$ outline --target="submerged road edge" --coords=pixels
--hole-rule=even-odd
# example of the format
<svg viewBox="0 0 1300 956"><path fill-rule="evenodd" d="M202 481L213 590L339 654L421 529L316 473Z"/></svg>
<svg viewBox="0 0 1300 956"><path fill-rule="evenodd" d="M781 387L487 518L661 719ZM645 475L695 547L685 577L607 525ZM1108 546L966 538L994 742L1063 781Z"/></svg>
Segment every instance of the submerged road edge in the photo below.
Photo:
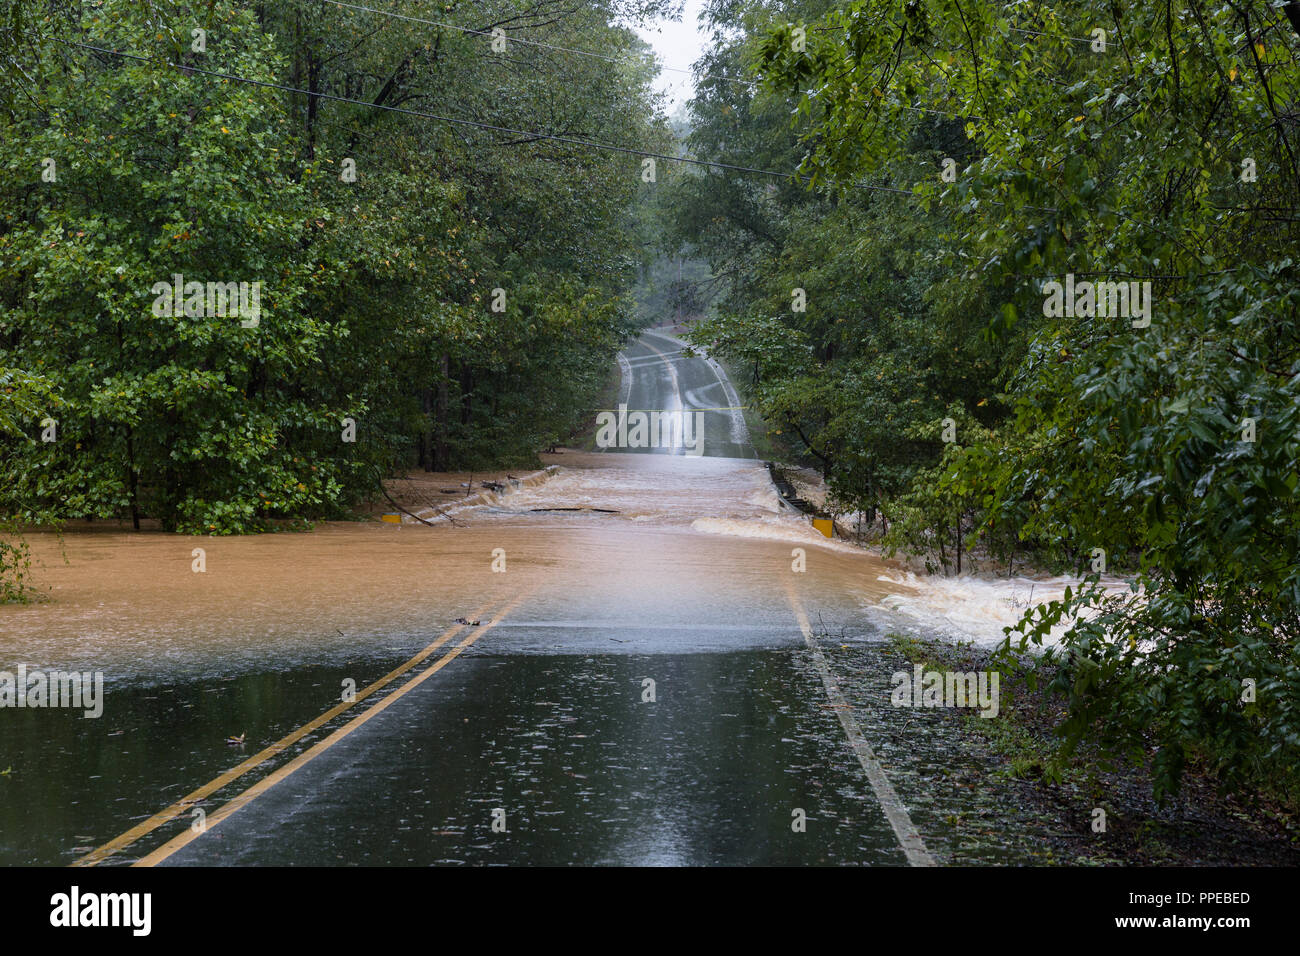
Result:
<svg viewBox="0 0 1300 956"><path fill-rule="evenodd" d="M936 866L937 863L926 847L921 836L871 748L841 691L838 683L818 645L805 611L792 585L787 582L786 587L788 599L797 619L806 644L811 651L829 697L854 751L910 865L924 867Z"/></svg>
<svg viewBox="0 0 1300 956"><path fill-rule="evenodd" d="M124 833L70 863L70 867L92 867L125 849L162 826L180 817L195 805L284 751L307 735L378 691L418 664L462 630L462 624L450 628L413 657L360 691L350 700L339 704L165 808ZM488 602L474 612L475 620L483 615L494 602Z"/></svg>
<svg viewBox="0 0 1300 956"><path fill-rule="evenodd" d="M519 595L499 610L490 621L476 628L434 664L383 699L292 760L229 801L210 816L202 831L187 830L131 865L137 867L153 867L215 827L258 797L319 756L427 680L498 624L532 593L531 589Z"/></svg>

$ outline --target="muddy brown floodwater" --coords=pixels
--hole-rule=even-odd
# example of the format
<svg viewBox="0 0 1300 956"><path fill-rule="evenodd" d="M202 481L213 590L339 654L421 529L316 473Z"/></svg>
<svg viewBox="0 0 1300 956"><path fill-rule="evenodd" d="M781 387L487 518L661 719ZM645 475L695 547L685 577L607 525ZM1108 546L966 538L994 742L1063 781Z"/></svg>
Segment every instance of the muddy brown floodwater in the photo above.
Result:
<svg viewBox="0 0 1300 956"><path fill-rule="evenodd" d="M29 536L47 602L0 608L0 671L63 670L103 674L103 716L88 719L72 708L0 708L0 864L442 864L486 863L901 864L920 859L911 824L939 859L1011 862L1034 858L1032 832L1006 814L1002 792L989 793L979 833L960 824L976 802L969 790L946 785L962 739L920 713L891 706L890 630L996 637L1022 605L1008 589L973 579L919 581L900 567L821 535L780 500L753 449L738 398L720 366L659 332L626 347L619 401L632 409L685 409L703 416L703 455L575 451L544 458L555 473L465 501L436 500L456 521L327 523L309 532L218 538L99 528ZM442 493L442 484L413 481L398 492L412 499ZM864 754L872 741L888 757L885 777Z"/></svg>
<svg viewBox="0 0 1300 956"><path fill-rule="evenodd" d="M99 529L30 538L48 602L0 608L0 667L103 672L104 717L90 720L65 710L6 710L0 764L13 770L0 784L0 862L72 862L338 704L340 685L365 686L418 653L461 617L495 624L427 683L390 686L395 705L216 828L222 835L163 852L186 833L185 819L173 816L107 858L110 865L161 852L167 862L901 862L902 854L856 764L809 660L791 600L797 594L817 623L875 636L862 611L901 589L879 579L891 570L872 556L823 538L778 500L759 461L649 454L565 453L554 476L456 512L457 524L330 523L305 533L216 538ZM184 805L210 812L354 714L348 713L231 783ZM516 842L482 842L483 806L510 801ZM818 840L789 843L791 806L827 822ZM659 681L659 701L642 708L646 676ZM321 843L320 825L338 837Z"/></svg>
<svg viewBox="0 0 1300 956"><path fill-rule="evenodd" d="M195 537L102 529L30 536L38 582L50 595L46 603L0 608L0 664L104 670L108 679L150 679L363 654L372 645L385 649L397 635L418 636L526 592L531 595L511 618L542 626L586 623L610 628L653 625L661 629L764 623L794 639L784 585L791 574L793 548L803 548L818 597L812 606L847 611L901 589L877 580L891 570L874 557L821 538L804 519L783 510L760 462L675 456L574 453L556 457L566 464L553 479L457 514L458 525L327 523L310 532L231 537ZM195 572L193 549L203 549L204 572ZM494 555L504 557L505 572L493 571Z"/></svg>

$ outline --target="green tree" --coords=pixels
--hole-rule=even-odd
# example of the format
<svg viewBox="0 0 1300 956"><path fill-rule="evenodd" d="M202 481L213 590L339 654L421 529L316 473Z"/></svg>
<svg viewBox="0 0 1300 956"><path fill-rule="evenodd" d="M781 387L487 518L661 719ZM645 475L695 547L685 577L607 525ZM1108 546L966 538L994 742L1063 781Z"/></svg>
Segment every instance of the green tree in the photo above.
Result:
<svg viewBox="0 0 1300 956"><path fill-rule="evenodd" d="M967 538L997 550L1021 546L1089 572L1100 554L1134 577L1131 594L1100 593L1093 582L1024 620L1021 639L1044 644L1053 625L1065 628L1057 682L1069 701L1064 753L1086 739L1124 756L1155 743L1159 793L1172 793L1189 758L1205 759L1230 784L1289 776L1300 744L1300 663L1295 644L1300 623L1300 511L1297 507L1299 347L1296 317L1297 142L1289 116L1297 89L1297 34L1283 11L1261 4L1182 2L1101 12L1082 3L1018 4L863 0L807 23L801 50L794 22L777 25L761 43L762 70L772 86L792 96L807 152L803 170L818 181L842 182L896 168L925 109L960 117L972 146L949 183L936 174L900 181L926 209L947 211L953 225L947 268L986 293L978 304L990 338L1011 349L1005 380L1012 421L944 458L942 474L919 484L911 505L970 502ZM1044 282L1072 278L1152 283L1150 324L1133 315L1056 313L1046 306Z"/></svg>

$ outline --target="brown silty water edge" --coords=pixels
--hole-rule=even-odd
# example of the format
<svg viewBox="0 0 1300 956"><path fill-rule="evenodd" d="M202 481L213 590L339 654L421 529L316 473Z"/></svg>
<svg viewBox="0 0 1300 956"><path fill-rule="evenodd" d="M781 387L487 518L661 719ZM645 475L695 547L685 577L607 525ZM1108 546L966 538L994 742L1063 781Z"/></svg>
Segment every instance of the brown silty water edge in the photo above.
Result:
<svg viewBox="0 0 1300 956"><path fill-rule="evenodd" d="M565 453L557 473L457 510L455 523L329 522L310 531L231 537L202 537L98 527L30 535L36 580L49 599L32 605L0 607L0 664L25 662L32 666L90 666L127 675L198 668L238 668L240 660L273 658L293 662L356 651L398 635L422 636L486 605L499 605L526 589L536 593L511 619L543 624L559 622L682 629L747 625L777 629L797 638L783 590L797 548L807 554L805 579L818 590L820 606L836 608L841 618L904 588L877 580L892 569L877 557L822 539L802 518L782 512L761 462L661 455ZM195 549L202 549L203 572L195 572Z"/></svg>

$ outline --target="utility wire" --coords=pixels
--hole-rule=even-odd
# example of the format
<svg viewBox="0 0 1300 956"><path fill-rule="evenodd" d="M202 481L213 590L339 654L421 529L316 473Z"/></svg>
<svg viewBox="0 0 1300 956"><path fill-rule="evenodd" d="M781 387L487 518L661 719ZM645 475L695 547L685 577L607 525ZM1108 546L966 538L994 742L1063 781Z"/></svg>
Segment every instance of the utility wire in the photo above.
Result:
<svg viewBox="0 0 1300 956"><path fill-rule="evenodd" d="M796 179L810 184L812 178L793 173L698 159L603 143L583 138L525 130L356 99L319 91L311 91L290 86L197 67L77 42L50 37L54 42L111 56L116 56L159 66L166 66L188 72L295 94L430 119L446 123L477 128L537 140L543 140L665 161L678 162L707 168L755 174L780 179ZM854 182L852 188L914 196L912 190Z"/></svg>
<svg viewBox="0 0 1300 956"><path fill-rule="evenodd" d="M376 9L368 6L335 0L323 0L336 6L386 17L434 26L471 35L493 39L500 34L435 20ZM507 34L503 33L508 42L523 44L549 50L594 58L617 64L631 61L626 57L619 57L547 43ZM752 86L756 82L751 79L710 73L711 78ZM694 70L667 66L657 63L658 69L694 76Z"/></svg>
<svg viewBox="0 0 1300 956"><path fill-rule="evenodd" d="M1033 36L1040 36L1064 40L1068 40L1092 44L1095 40L1090 37L1079 37L1068 35L1051 33L1043 31L1026 29L1025 28L1009 27L1011 31Z"/></svg>
<svg viewBox="0 0 1300 956"><path fill-rule="evenodd" d="M582 138L535 132L383 104L329 94L197 67L53 37L46 38L63 45L159 66L164 66L212 77L317 98L497 132L630 155L684 163L701 167L760 175L780 179L795 179L808 184L812 177L778 171L667 154L603 143ZM851 188L905 195L916 199L914 191L895 187L853 182ZM1025 209L1053 213L1059 212L1056 208L1025 205ZM996 200L983 200L988 204L1002 206L1007 204ZM1222 272L1235 272L1239 266ZM1186 279L1203 277L1190 275Z"/></svg>
<svg viewBox="0 0 1300 956"><path fill-rule="evenodd" d="M402 14L338 0L323 0L336 6L400 20L424 24L491 39L495 36L492 32L470 28L435 20ZM507 40L545 49L589 57L612 63L628 62L626 58L566 47L514 36L506 35ZM753 87L758 85L758 80L712 72L705 72L702 77L709 80L718 80ZM976 116L938 109L897 104L898 108L916 112L931 113L965 119L981 119ZM695 76L695 70L666 66L657 62L658 69Z"/></svg>

